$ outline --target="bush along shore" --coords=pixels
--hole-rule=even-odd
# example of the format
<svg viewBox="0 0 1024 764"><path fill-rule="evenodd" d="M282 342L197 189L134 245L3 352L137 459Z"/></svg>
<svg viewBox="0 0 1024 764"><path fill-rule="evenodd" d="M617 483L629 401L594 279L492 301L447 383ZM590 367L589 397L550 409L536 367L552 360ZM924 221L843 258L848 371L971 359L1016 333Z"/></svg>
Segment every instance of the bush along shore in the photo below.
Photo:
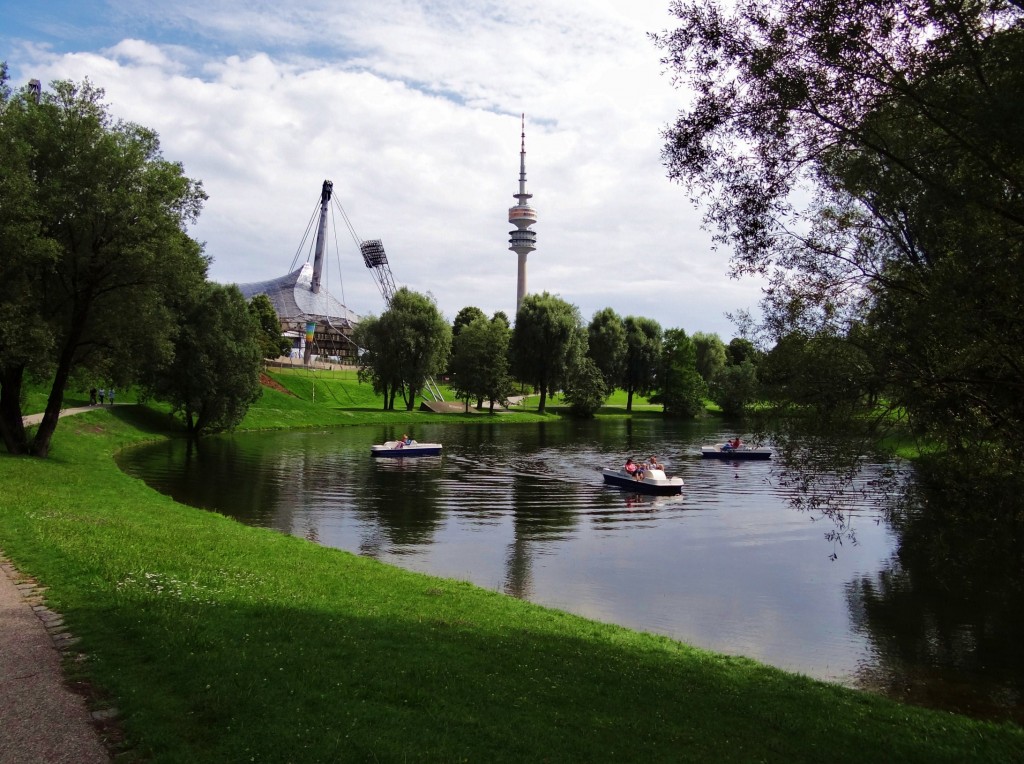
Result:
<svg viewBox="0 0 1024 764"><path fill-rule="evenodd" d="M45 585L48 606L63 614L82 654L67 669L93 688L92 703L117 707L123 738L120 760L171 762L291 761L696 761L947 762L1024 760L1024 729L913 707L782 672L751 661L697 650L665 638L586 620L455 581L406 572L357 556L177 504L117 470L114 452L162 436L153 426L166 418L141 407L94 411L61 421L49 460L0 456L0 547L20 570ZM267 413L282 402L268 394L251 414L263 428L278 416L294 423L305 417Z"/></svg>

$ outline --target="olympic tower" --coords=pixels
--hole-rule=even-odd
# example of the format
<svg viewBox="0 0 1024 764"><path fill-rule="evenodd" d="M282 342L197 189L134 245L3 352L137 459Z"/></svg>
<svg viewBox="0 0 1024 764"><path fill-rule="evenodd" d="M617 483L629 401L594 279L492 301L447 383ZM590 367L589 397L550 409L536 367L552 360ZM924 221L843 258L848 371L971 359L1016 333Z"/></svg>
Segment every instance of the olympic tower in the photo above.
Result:
<svg viewBox="0 0 1024 764"><path fill-rule="evenodd" d="M529 228L537 222L537 213L527 202L533 195L526 192L525 147L525 113L522 117L519 189L518 193L513 195L518 200L518 204L510 208L508 214L508 222L516 226L515 230L510 231L509 250L518 254L518 279L516 311L517 314L526 293L526 267L527 255L536 249L536 233Z"/></svg>

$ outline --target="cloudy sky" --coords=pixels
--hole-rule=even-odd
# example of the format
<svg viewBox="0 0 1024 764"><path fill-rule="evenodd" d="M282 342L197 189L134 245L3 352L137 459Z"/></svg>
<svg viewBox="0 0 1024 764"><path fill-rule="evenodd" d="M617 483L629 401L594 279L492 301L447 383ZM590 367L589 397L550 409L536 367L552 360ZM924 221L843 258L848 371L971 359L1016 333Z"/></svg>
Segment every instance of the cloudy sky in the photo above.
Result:
<svg viewBox="0 0 1024 764"><path fill-rule="evenodd" d="M551 291L577 306L586 322L600 308L656 319L664 327L718 333L726 342L737 332L724 313L756 309L761 285L727 277L728 251L715 250L684 190L668 181L661 161L662 131L685 100L661 68L659 52L646 35L673 26L667 0L520 0L514 3L485 0L295 0L285 3L251 0L152 2L147 0L0 0L0 59L9 63L13 83L87 78L103 89L113 114L157 130L166 158L182 162L189 177L201 179L210 198L193 233L213 259L212 279L237 283L275 278L310 255L302 240L325 178L334 181L334 193L359 238L383 240L396 284L433 295L449 320L466 305L515 313L517 255L509 251L507 213L518 185L521 112L526 113L527 187L538 215L538 248L528 259L528 292ZM328 267L329 288L359 314L382 312L383 302L347 230L339 224Z"/></svg>

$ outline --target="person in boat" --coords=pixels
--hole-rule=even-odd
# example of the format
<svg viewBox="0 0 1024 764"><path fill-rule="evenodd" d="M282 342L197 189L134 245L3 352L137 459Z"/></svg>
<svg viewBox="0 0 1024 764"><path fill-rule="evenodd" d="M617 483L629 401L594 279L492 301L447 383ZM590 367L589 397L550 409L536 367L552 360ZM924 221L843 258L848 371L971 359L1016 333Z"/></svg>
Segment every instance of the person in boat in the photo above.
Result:
<svg viewBox="0 0 1024 764"><path fill-rule="evenodd" d="M662 470L664 469L663 465L658 462L656 456L652 455L649 459L647 465L647 469L652 470L650 469Z"/></svg>
<svg viewBox="0 0 1024 764"><path fill-rule="evenodd" d="M643 465L634 461L632 458L627 458L626 462L623 469L632 476L636 480L644 480L645 471Z"/></svg>
<svg viewBox="0 0 1024 764"><path fill-rule="evenodd" d="M403 435L400 440L396 443L395 448L400 449L407 445L411 445L412 440L407 433L403 433Z"/></svg>
<svg viewBox="0 0 1024 764"><path fill-rule="evenodd" d="M740 439L737 437L732 440L726 442L722 445L721 450L728 451L740 448L741 443Z"/></svg>

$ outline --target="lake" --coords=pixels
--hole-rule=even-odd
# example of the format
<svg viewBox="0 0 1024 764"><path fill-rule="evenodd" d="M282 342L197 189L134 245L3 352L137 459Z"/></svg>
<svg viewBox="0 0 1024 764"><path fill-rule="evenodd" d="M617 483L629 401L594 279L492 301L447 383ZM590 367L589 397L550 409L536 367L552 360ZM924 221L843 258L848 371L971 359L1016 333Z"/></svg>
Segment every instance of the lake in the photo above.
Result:
<svg viewBox="0 0 1024 764"><path fill-rule="evenodd" d="M878 480L892 465L869 463L839 501L843 530L821 512L793 509L800 489L784 480L777 462L726 462L700 459L699 446L737 435L715 423L673 423L654 418L530 424L418 425L411 434L419 441L444 443L443 456L394 459L371 459L370 445L398 437L402 431L383 426L246 434L206 439L196 446L175 440L124 452L119 459L122 469L181 502L416 571L453 578L595 619L664 635L713 651L746 656L787 670L920 703L976 715L1021 719L1021 673L1016 651L1004 651L1012 666L977 667L969 638L940 654L915 648L921 637L919 624L903 624L880 606L914 594L903 581L898 538L885 520ZM687 483L680 497L647 497L603 485L599 468L653 455Z"/></svg>

